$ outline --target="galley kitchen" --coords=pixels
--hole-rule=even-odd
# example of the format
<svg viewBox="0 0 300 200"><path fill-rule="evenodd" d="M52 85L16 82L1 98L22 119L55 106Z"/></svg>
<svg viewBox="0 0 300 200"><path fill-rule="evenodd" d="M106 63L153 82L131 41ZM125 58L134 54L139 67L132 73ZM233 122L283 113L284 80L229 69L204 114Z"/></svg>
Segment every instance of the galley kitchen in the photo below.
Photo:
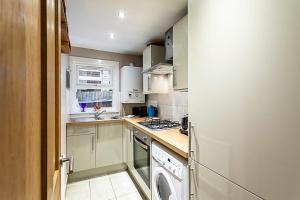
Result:
<svg viewBox="0 0 300 200"><path fill-rule="evenodd" d="M300 25L300 1L290 0L279 1L263 0L84 0L0 0L0 103L2 111L0 118L0 199L9 200L225 200L300 200L300 89Z"/></svg>

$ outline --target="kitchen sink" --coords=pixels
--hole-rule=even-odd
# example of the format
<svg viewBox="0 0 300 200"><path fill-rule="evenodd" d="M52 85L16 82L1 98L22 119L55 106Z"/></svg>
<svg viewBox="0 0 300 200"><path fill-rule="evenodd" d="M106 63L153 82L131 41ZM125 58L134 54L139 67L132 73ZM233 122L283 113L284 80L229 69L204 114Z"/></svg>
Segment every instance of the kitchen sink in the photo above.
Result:
<svg viewBox="0 0 300 200"><path fill-rule="evenodd" d="M83 122L98 121L105 120L116 119L120 119L120 116L114 116L110 117L102 117L98 118L92 117L87 117L71 118L70 121L73 122Z"/></svg>

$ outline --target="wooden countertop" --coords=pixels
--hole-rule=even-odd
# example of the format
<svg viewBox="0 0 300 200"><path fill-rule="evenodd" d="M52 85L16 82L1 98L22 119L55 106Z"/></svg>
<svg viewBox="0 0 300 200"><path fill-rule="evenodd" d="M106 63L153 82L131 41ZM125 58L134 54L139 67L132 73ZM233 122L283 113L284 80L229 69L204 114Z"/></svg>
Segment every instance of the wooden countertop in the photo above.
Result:
<svg viewBox="0 0 300 200"><path fill-rule="evenodd" d="M145 127L139 124L138 122L143 121L146 119L144 118L140 118L134 117L136 118L129 118L111 119L95 120L92 118L77 118L70 119L67 123L68 126L78 126L95 125L99 124L116 123L120 123L125 122L129 123L136 128L140 130L151 137L153 139L159 142L173 151L178 154L185 158L188 158L188 136L181 134L178 129L155 130L152 130Z"/></svg>
<svg viewBox="0 0 300 200"><path fill-rule="evenodd" d="M131 124L136 128L140 130L148 135L153 139L159 142L173 151L185 158L188 158L188 136L184 135L179 132L179 129L156 130L152 130L145 127L137 123L138 122L145 120L145 118L124 118L124 121Z"/></svg>
<svg viewBox="0 0 300 200"><path fill-rule="evenodd" d="M116 123L122 123L124 121L123 118L117 119L106 119L96 120L92 118L87 117L85 118L75 118L69 119L67 123L65 123L69 126L78 126L95 125L99 124Z"/></svg>

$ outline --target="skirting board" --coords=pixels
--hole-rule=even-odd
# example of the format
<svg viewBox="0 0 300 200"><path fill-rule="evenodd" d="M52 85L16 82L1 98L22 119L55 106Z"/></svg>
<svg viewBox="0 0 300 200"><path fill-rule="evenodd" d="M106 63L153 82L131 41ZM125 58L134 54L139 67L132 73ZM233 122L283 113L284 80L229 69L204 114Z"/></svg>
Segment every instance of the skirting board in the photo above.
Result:
<svg viewBox="0 0 300 200"><path fill-rule="evenodd" d="M76 182L92 178L107 174L115 173L128 170L127 169L127 165L125 163L114 165L91 169L73 173L68 176L68 183Z"/></svg>

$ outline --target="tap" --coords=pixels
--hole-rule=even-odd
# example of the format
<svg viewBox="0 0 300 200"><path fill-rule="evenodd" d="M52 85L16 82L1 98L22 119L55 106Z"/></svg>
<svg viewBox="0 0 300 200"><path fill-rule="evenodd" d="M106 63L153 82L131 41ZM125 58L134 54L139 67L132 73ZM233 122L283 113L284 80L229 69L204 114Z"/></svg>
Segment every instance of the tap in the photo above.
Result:
<svg viewBox="0 0 300 200"><path fill-rule="evenodd" d="M103 111L96 111L95 114L94 114L96 119L101 119L100 115L101 116L103 113L106 113L106 110L101 110Z"/></svg>

